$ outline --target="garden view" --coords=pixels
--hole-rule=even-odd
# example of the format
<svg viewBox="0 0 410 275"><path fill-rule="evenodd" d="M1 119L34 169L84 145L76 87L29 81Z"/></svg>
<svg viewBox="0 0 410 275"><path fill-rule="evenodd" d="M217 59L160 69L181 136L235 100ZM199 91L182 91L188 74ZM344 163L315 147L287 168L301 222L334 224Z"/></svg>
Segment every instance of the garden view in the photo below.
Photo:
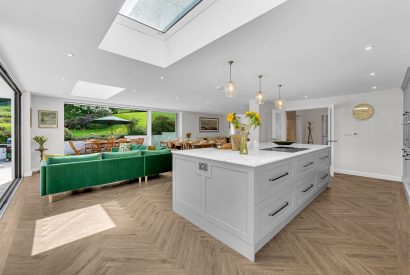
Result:
<svg viewBox="0 0 410 275"><path fill-rule="evenodd" d="M0 143L3 144L7 143L7 139L12 137L11 136L11 100L9 99L0 98Z"/></svg>
<svg viewBox="0 0 410 275"><path fill-rule="evenodd" d="M113 125L112 128L114 137L118 138L128 135L147 135L147 113L146 111L118 108L114 108L99 106L82 105L76 104L65 104L64 109L64 126L65 140L67 140L105 139L111 137L111 126L97 123L94 120L108 116L114 116L129 121L129 123L122 125ZM152 112L152 135L160 136L164 133L175 133L176 117L176 113Z"/></svg>

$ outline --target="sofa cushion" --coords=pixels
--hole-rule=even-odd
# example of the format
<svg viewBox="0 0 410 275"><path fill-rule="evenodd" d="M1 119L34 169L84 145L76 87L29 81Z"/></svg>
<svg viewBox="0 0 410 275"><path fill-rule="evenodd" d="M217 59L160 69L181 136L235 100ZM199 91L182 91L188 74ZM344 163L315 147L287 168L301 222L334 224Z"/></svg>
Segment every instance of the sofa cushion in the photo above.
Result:
<svg viewBox="0 0 410 275"><path fill-rule="evenodd" d="M162 149L162 148L159 150L144 150L142 151L142 155L146 156L153 155L163 154L167 154L171 153L171 150L166 148Z"/></svg>
<svg viewBox="0 0 410 275"><path fill-rule="evenodd" d="M70 163L78 162L89 161L101 160L101 153L94 153L96 154L92 154L73 156L57 156L49 157L48 162L49 165L57 164Z"/></svg>
<svg viewBox="0 0 410 275"><path fill-rule="evenodd" d="M131 144L131 150L146 150L147 146L146 145L138 144Z"/></svg>
<svg viewBox="0 0 410 275"><path fill-rule="evenodd" d="M139 150L133 150L135 151L117 152L106 152L102 153L102 159L116 159L121 158L134 157L141 156L141 151Z"/></svg>

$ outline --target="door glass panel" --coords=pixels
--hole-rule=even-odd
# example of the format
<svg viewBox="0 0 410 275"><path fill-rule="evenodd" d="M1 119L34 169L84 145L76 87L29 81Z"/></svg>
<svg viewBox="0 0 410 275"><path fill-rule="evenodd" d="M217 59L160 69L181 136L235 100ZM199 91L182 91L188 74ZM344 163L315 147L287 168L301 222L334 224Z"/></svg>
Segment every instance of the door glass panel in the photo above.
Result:
<svg viewBox="0 0 410 275"><path fill-rule="evenodd" d="M177 137L176 127L177 117L176 113L164 112L152 112L152 145L165 145L166 141L175 140Z"/></svg>
<svg viewBox="0 0 410 275"><path fill-rule="evenodd" d="M9 186L11 182L14 177L14 165L13 150L12 146L13 142L13 120L14 116L13 114L14 110L13 106L14 102L14 93L8 85L0 77L0 197L6 190Z"/></svg>

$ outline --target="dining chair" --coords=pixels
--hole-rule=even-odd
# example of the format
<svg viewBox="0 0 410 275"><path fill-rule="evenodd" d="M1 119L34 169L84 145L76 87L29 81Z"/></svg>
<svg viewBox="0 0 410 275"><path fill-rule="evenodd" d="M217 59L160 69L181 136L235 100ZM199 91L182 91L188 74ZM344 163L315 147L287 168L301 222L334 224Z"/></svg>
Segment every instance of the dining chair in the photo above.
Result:
<svg viewBox="0 0 410 275"><path fill-rule="evenodd" d="M92 140L91 143L91 153L100 153L102 150L102 144L101 140Z"/></svg>
<svg viewBox="0 0 410 275"><path fill-rule="evenodd" d="M80 155L85 153L85 149L77 149L75 145L72 141L69 141L69 144L71 148L74 152L74 155Z"/></svg>
<svg viewBox="0 0 410 275"><path fill-rule="evenodd" d="M115 139L108 139L104 144L104 151L109 152L111 152L112 148L115 147Z"/></svg>

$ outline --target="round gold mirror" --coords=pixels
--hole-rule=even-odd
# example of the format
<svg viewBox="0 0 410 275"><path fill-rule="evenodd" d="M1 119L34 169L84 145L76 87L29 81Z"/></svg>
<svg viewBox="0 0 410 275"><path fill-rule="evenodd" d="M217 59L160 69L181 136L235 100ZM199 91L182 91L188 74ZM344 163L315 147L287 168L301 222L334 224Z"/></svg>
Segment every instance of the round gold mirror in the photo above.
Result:
<svg viewBox="0 0 410 275"><path fill-rule="evenodd" d="M372 105L368 104L357 104L353 109L353 115L356 119L361 120L366 120L372 117L374 113L374 108Z"/></svg>

